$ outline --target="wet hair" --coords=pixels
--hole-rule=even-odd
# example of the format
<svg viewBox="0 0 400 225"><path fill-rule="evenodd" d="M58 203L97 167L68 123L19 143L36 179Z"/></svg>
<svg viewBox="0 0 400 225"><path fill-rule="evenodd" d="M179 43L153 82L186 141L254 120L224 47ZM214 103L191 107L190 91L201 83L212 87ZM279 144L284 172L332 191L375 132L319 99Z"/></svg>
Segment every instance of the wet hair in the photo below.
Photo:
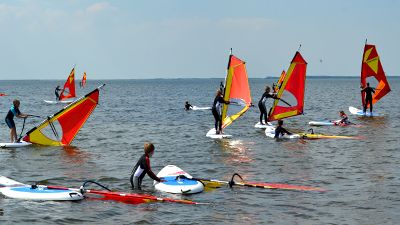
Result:
<svg viewBox="0 0 400 225"><path fill-rule="evenodd" d="M153 149L155 149L153 144L148 142L144 143L144 150L145 154L149 154L155 150Z"/></svg>
<svg viewBox="0 0 400 225"><path fill-rule="evenodd" d="M368 81L367 84L368 87L370 85Z"/></svg>
<svg viewBox="0 0 400 225"><path fill-rule="evenodd" d="M265 92L269 92L270 91L270 87L268 86L265 87Z"/></svg>
<svg viewBox="0 0 400 225"><path fill-rule="evenodd" d="M219 89L217 89L216 95L222 95L222 91Z"/></svg>
<svg viewBox="0 0 400 225"><path fill-rule="evenodd" d="M283 120L278 120L278 125L281 125L279 126L283 125Z"/></svg>
<svg viewBox="0 0 400 225"><path fill-rule="evenodd" d="M340 111L340 114L345 114L344 111Z"/></svg>
<svg viewBox="0 0 400 225"><path fill-rule="evenodd" d="M13 105L16 106L18 104L19 106L20 102L18 99L14 99L13 101Z"/></svg>

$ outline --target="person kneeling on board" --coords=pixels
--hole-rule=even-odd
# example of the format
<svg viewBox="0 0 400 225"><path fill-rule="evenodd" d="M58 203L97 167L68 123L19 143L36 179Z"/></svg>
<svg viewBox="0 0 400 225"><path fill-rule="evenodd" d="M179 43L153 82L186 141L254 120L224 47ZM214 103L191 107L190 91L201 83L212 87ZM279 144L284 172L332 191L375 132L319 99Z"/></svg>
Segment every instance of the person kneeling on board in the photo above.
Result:
<svg viewBox="0 0 400 225"><path fill-rule="evenodd" d="M164 182L165 180L158 177L152 172L150 165L150 158L153 154L155 149L153 144L151 143L145 143L144 146L144 153L140 158L133 169L131 174L130 181L132 188L132 189L136 189L141 190L141 187L142 181L146 173L154 180L158 181L159 182Z"/></svg>
<svg viewBox="0 0 400 225"><path fill-rule="evenodd" d="M345 111L340 111L340 114L339 112L341 119L341 120L337 122L335 122L335 124L340 125L348 125L352 123L348 120L348 116L343 112Z"/></svg>
<svg viewBox="0 0 400 225"><path fill-rule="evenodd" d="M288 132L284 127L283 129L283 120L278 120L278 125L275 130L275 134L274 138L279 138L285 134L291 135L293 133Z"/></svg>
<svg viewBox="0 0 400 225"><path fill-rule="evenodd" d="M13 119L14 119L14 115L15 116L19 118L26 118L29 116L21 113L19 109L20 103L20 101L16 99L14 101L13 99L13 104L10 108L5 119L6 124L7 124L10 129L10 139L11 143L19 142L18 141L15 123Z"/></svg>
<svg viewBox="0 0 400 225"><path fill-rule="evenodd" d="M230 104L230 101L225 101L221 90L217 90L215 98L213 104L212 109L212 113L214 117L215 121L215 126L216 134L218 134L222 133L222 126L221 109L222 103L226 104Z"/></svg>

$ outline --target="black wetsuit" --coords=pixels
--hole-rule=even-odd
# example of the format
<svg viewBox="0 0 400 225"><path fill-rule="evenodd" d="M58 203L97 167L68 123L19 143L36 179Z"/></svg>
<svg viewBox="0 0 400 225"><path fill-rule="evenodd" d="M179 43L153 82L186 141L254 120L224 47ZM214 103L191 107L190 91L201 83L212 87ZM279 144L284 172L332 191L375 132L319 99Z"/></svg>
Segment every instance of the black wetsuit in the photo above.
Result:
<svg viewBox="0 0 400 225"><path fill-rule="evenodd" d="M148 155L147 154L143 154L133 169L131 173L130 182L133 190L134 189L141 189L141 184L143 179L146 174L147 173L152 179L157 181L160 182L160 180L152 171L150 165L150 160ZM135 182L137 186L135 188Z"/></svg>
<svg viewBox="0 0 400 225"><path fill-rule="evenodd" d="M363 111L365 113L369 102L370 105L370 112L372 113L373 106L372 101L372 93L375 93L374 89L370 87L367 86L367 87L362 90L361 92L365 92L365 103Z"/></svg>
<svg viewBox="0 0 400 225"><path fill-rule="evenodd" d="M6 123L10 129L15 127L14 116L17 116L21 114L21 113L18 108L14 107L14 106L13 104L8 112L6 117L5 120Z"/></svg>
<svg viewBox="0 0 400 225"><path fill-rule="evenodd" d="M185 105L185 110L190 110L192 106L191 104L187 103Z"/></svg>
<svg viewBox="0 0 400 225"><path fill-rule="evenodd" d="M290 135L293 133L288 132L286 129L281 126L278 126L275 131L275 134L274 138L280 138L280 134L281 135L287 134Z"/></svg>
<svg viewBox="0 0 400 225"><path fill-rule="evenodd" d="M55 92L57 102L58 101L60 97L59 95L59 91L63 90L62 89L58 87L56 87Z"/></svg>
<svg viewBox="0 0 400 225"><path fill-rule="evenodd" d="M264 93L258 103L258 105L260 112L260 123L263 124L262 120L264 115L264 117L266 122L268 122L268 114L267 109L265 105L265 104L268 99L269 98L278 99L275 96L270 94L271 93L265 92Z"/></svg>
<svg viewBox="0 0 400 225"><path fill-rule="evenodd" d="M215 121L215 129L217 132L222 130L222 124L221 111L220 107L222 103L228 104L229 103L225 101L222 96L216 96L213 103L212 109L212 113L214 117Z"/></svg>

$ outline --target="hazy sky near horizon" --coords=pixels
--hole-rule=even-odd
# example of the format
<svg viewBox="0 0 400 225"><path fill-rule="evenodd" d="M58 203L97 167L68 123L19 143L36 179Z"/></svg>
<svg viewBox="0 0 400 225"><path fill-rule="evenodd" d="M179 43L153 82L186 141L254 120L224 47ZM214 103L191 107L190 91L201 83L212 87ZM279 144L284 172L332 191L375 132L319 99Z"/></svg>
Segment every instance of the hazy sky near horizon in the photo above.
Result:
<svg viewBox="0 0 400 225"><path fill-rule="evenodd" d="M236 56L246 61L249 77L279 76L282 69L287 69L296 50L302 45L300 52L308 63L307 75L321 75L356 76L360 75L361 61L365 39L370 43L376 45L387 75L400 75L400 69L398 61L400 33L400 1L392 0L375 1L369 0L346 0L330 1L324 0L288 1L251 0L247 1L227 0L208 0L200 1L166 0L143 1L127 0L112 1L78 0L26 0L0 1L0 28L1 34L0 51L0 79L66 79L71 69L75 64L77 80L85 70L89 79L190 78L224 77L230 48Z"/></svg>

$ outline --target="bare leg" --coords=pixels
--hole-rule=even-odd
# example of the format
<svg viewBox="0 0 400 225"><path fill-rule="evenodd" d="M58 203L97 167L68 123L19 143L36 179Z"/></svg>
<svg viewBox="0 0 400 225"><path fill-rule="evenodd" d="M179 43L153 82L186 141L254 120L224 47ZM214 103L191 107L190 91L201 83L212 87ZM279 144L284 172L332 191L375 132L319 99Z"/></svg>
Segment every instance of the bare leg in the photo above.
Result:
<svg viewBox="0 0 400 225"><path fill-rule="evenodd" d="M16 128L14 127L10 129L10 134L11 140L10 138L11 142L12 144L15 140L16 142L17 137L16 139L17 135L16 132Z"/></svg>

